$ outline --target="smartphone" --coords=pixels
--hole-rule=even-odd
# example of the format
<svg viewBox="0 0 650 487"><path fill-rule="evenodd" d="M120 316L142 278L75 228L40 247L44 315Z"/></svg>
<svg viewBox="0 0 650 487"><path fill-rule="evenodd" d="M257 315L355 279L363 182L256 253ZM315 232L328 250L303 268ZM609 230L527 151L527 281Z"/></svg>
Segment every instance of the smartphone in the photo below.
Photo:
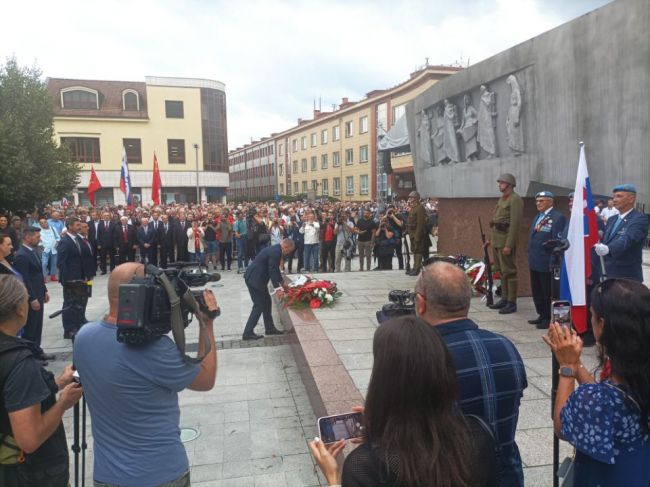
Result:
<svg viewBox="0 0 650 487"><path fill-rule="evenodd" d="M571 314L571 304L569 301L561 300L559 301L553 301L551 306L552 308L552 321L557 323L570 329L572 325Z"/></svg>
<svg viewBox="0 0 650 487"><path fill-rule="evenodd" d="M318 428L321 441L326 444L334 443L342 439L346 440L363 436L364 432L362 413L353 412L342 414L323 417L318 419Z"/></svg>

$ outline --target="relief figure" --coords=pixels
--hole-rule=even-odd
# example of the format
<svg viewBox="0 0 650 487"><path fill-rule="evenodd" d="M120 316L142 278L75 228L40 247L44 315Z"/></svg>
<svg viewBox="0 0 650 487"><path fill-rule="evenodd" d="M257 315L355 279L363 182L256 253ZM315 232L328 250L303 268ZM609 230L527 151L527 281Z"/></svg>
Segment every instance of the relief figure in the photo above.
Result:
<svg viewBox="0 0 650 487"><path fill-rule="evenodd" d="M471 96L470 94L465 94L463 98L463 117L462 122L457 132L462 138L464 145L465 160L470 161L475 161L478 157L477 133L478 129L478 115L477 111L473 106Z"/></svg>
<svg viewBox="0 0 650 487"><path fill-rule="evenodd" d="M432 140L430 117L424 109L420 114L417 132L417 150L418 158L423 161L425 165L438 165L434 164L431 144Z"/></svg>
<svg viewBox="0 0 650 487"><path fill-rule="evenodd" d="M443 144L444 150L451 162L460 162L457 135L457 127L459 126L457 108L455 104L450 102L447 98L444 101L444 133Z"/></svg>
<svg viewBox="0 0 650 487"><path fill-rule="evenodd" d="M521 124L522 96L520 87L516 77L510 74L505 82L510 86L511 92L510 97L510 101L506 123L506 130L507 142L509 147L515 155L519 155L524 152L523 130Z"/></svg>
<svg viewBox="0 0 650 487"><path fill-rule="evenodd" d="M495 130L496 104L494 92L490 92L485 85L481 85L480 90L480 102L478 112L478 127L477 140L480 146L487 154L488 159L493 158L497 156L497 152Z"/></svg>
<svg viewBox="0 0 650 487"><path fill-rule="evenodd" d="M436 165L438 164L447 162L449 158L444 147L444 133L445 127L444 108L441 104L437 106L435 113L435 131L433 135L433 139L436 155Z"/></svg>

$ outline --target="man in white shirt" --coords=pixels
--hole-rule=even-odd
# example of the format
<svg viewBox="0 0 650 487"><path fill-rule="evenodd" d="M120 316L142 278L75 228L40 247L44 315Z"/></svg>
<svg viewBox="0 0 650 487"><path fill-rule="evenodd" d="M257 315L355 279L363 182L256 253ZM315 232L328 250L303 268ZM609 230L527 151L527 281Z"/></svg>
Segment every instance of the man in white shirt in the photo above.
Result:
<svg viewBox="0 0 650 487"><path fill-rule="evenodd" d="M56 249L60 236L56 229L50 225L45 217L39 219L39 225L41 229L40 234L40 240L39 245L42 249L41 258L44 281L47 282L49 277L53 282L57 282L57 249Z"/></svg>
<svg viewBox="0 0 650 487"><path fill-rule="evenodd" d="M613 216L619 214L619 211L614 207L614 203L613 199L610 198L607 203L607 207L601 210L599 214L600 217L606 225L608 219Z"/></svg>

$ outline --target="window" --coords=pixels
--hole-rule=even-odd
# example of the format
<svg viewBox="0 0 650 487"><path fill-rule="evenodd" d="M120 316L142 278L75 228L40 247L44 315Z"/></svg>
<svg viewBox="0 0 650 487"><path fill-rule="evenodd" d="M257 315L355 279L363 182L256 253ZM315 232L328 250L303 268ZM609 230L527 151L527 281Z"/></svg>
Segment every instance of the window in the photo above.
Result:
<svg viewBox="0 0 650 487"><path fill-rule="evenodd" d="M321 169L327 169L328 167L328 155L326 154L322 154L321 157Z"/></svg>
<svg viewBox="0 0 650 487"><path fill-rule="evenodd" d="M312 156L311 159L311 170L313 171L317 170L317 158L316 156Z"/></svg>
<svg viewBox="0 0 650 487"><path fill-rule="evenodd" d="M294 195L297 195L299 192L299 184L298 182L294 182L293 185L293 191Z"/></svg>
<svg viewBox="0 0 650 487"><path fill-rule="evenodd" d="M170 164L185 164L186 161L185 156L185 144L184 140L180 139L168 139L167 143L168 147L168 160Z"/></svg>
<svg viewBox="0 0 650 487"><path fill-rule="evenodd" d="M333 180L334 191L334 195L336 196L340 195L341 191L340 177L334 177Z"/></svg>
<svg viewBox="0 0 650 487"><path fill-rule="evenodd" d="M123 139L123 145L126 151L127 159L128 163L133 163L138 164L142 163L141 146L141 139Z"/></svg>
<svg viewBox="0 0 650 487"><path fill-rule="evenodd" d="M340 167L340 152L336 151L337 152L333 152L333 167Z"/></svg>
<svg viewBox="0 0 650 487"><path fill-rule="evenodd" d="M302 181L302 192L305 193L307 192L308 188L308 182L306 181Z"/></svg>
<svg viewBox="0 0 650 487"><path fill-rule="evenodd" d="M387 114L387 103L382 103L377 106L377 122L378 128L380 128L384 131L388 131Z"/></svg>
<svg viewBox="0 0 650 487"><path fill-rule="evenodd" d="M62 108L71 109L80 109L99 110L99 93L95 90L84 88L71 88L73 89L61 90L61 100Z"/></svg>
<svg viewBox="0 0 650 487"><path fill-rule="evenodd" d="M284 166L281 162L278 166L278 174L279 176L283 176Z"/></svg>
<svg viewBox="0 0 650 487"><path fill-rule="evenodd" d="M353 156L354 150L352 149L347 149L346 152L346 165L352 165L353 163Z"/></svg>
<svg viewBox="0 0 650 487"><path fill-rule="evenodd" d="M329 130L325 129L321 131L321 144L327 144L328 142L328 131Z"/></svg>
<svg viewBox="0 0 650 487"><path fill-rule="evenodd" d="M139 96L136 90L124 90L123 95L123 111L140 111L139 100Z"/></svg>
<svg viewBox="0 0 650 487"><path fill-rule="evenodd" d="M85 163L93 163L97 164L101 163L99 138L81 137L61 137L61 145L67 146L70 151L72 160L76 162Z"/></svg>
<svg viewBox="0 0 650 487"><path fill-rule="evenodd" d="M345 122L345 135L346 137L350 137L352 136L353 126L352 127L353 122L351 121L347 121L349 122Z"/></svg>
<svg viewBox="0 0 650 487"><path fill-rule="evenodd" d="M340 138L340 127L338 126L334 126L332 130L333 132L333 137L332 135L333 141L338 141Z"/></svg>
<svg viewBox="0 0 650 487"><path fill-rule="evenodd" d="M301 149L303 150L307 149L307 138L306 136L302 136L301 139Z"/></svg>
<svg viewBox="0 0 650 487"><path fill-rule="evenodd" d="M322 179L321 188L322 195L325 196L329 195L329 190L328 179Z"/></svg>
<svg viewBox="0 0 650 487"><path fill-rule="evenodd" d="M363 163L364 162L368 162L368 145L364 145L360 147L359 152L359 161Z"/></svg>
<svg viewBox="0 0 650 487"><path fill-rule="evenodd" d="M284 183L280 183L279 186L279 194L282 195L284 194Z"/></svg>
<svg viewBox="0 0 650 487"><path fill-rule="evenodd" d="M316 193L318 189L318 181L316 180L312 180L311 183L311 189L313 189Z"/></svg>
<svg viewBox="0 0 650 487"><path fill-rule="evenodd" d="M307 172L307 160L305 157L301 162L302 168L302 172Z"/></svg>
<svg viewBox="0 0 650 487"><path fill-rule="evenodd" d="M347 176L346 179L346 195L350 195L354 194L354 177L352 176Z"/></svg>
<svg viewBox="0 0 650 487"><path fill-rule="evenodd" d="M394 125L396 121L404 115L405 111L405 104L401 104L403 105L394 106L393 109L393 115L392 124Z"/></svg>
<svg viewBox="0 0 650 487"><path fill-rule="evenodd" d="M362 133L367 133L368 131L368 118L369 117L365 116L360 118L359 123L359 132Z"/></svg>
<svg viewBox="0 0 650 487"><path fill-rule="evenodd" d="M360 178L360 194L365 195L367 195L369 191L369 187L368 182L369 180L368 175L361 175Z"/></svg>
<svg viewBox="0 0 650 487"><path fill-rule="evenodd" d="M298 148L298 143L297 139L293 139L292 142L292 152L297 152Z"/></svg>
<svg viewBox="0 0 650 487"><path fill-rule="evenodd" d="M298 172L298 162L299 161L295 160L293 162L293 174L297 174Z"/></svg>
<svg viewBox="0 0 650 487"><path fill-rule="evenodd" d="M317 135L316 133L312 133L310 137L311 139L311 147L316 147L317 143Z"/></svg>
<svg viewBox="0 0 650 487"><path fill-rule="evenodd" d="M281 156L283 155L283 145L281 142L278 146L278 155Z"/></svg>
<svg viewBox="0 0 650 487"><path fill-rule="evenodd" d="M166 100L165 103L166 118L184 118L184 110L182 101L174 101Z"/></svg>

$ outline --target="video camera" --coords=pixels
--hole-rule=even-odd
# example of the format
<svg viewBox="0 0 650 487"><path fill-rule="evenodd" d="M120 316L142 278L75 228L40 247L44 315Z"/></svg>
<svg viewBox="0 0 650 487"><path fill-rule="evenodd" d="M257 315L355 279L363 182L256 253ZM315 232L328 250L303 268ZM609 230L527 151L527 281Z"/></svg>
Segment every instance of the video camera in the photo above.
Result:
<svg viewBox="0 0 650 487"><path fill-rule="evenodd" d="M410 291L400 290L391 290L388 296L390 303L383 305L381 310L376 312L377 322L381 324L393 318L402 316L415 314L415 293Z"/></svg>
<svg viewBox="0 0 650 487"><path fill-rule="evenodd" d="M182 326L179 319L177 326L182 331L191 321L190 314L196 315L200 312L208 313L202 290L192 290L191 287L205 286L209 282L219 281L221 277L219 273L208 273L207 269L195 263L178 262L163 270L148 264L145 277L134 277L130 283L120 285L117 321L117 341L137 345L153 341L168 333L174 326L173 322L180 315ZM173 307L178 307L181 313L175 315ZM178 330L174 330L177 343L176 334Z"/></svg>

